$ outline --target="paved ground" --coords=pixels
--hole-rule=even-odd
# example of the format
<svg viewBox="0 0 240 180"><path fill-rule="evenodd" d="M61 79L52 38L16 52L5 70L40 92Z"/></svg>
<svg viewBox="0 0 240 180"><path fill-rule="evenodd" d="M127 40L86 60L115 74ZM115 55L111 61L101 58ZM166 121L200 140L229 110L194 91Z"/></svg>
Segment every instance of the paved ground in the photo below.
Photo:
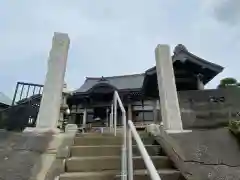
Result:
<svg viewBox="0 0 240 180"><path fill-rule="evenodd" d="M29 180L31 176L31 169L37 161L39 162L40 155L45 151L51 139L51 134L39 135L34 135L30 133L17 133L1 131L0 132L0 180Z"/></svg>
<svg viewBox="0 0 240 180"><path fill-rule="evenodd" d="M177 166L189 179L208 180L240 180L240 145L235 137L231 134L227 128L219 128L221 129L207 130L195 130L190 133L172 134L170 135L172 139L171 142L174 142L175 145L174 150L165 142L158 138L159 142L163 143L169 154L171 154L171 158L173 159Z"/></svg>

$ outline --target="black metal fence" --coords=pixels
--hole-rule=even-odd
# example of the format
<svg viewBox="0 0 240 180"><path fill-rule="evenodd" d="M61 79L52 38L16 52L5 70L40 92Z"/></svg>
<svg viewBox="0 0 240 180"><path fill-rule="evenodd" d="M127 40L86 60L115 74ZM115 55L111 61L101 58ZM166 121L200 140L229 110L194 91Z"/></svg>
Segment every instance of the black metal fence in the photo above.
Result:
<svg viewBox="0 0 240 180"><path fill-rule="evenodd" d="M29 83L21 82L17 82L17 83L14 94L13 98L12 105L14 105L20 102L25 99L27 99L33 96L37 95L42 94L43 86L44 85L38 84Z"/></svg>
<svg viewBox="0 0 240 180"><path fill-rule="evenodd" d="M41 96L43 85L28 83L21 82L17 82L17 83L12 103L12 106L8 107L8 108L1 111L0 112L0 128L2 128L13 131L21 131L25 129L27 127L35 127L41 99Z"/></svg>

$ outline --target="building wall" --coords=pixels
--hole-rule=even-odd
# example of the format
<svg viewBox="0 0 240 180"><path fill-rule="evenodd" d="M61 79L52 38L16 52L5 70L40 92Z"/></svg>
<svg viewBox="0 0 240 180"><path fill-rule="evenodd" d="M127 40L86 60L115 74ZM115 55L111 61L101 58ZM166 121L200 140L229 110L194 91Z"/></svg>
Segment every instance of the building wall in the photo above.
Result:
<svg viewBox="0 0 240 180"><path fill-rule="evenodd" d="M153 113L155 100L147 100L142 103L141 101L135 101L131 103L132 105L132 119L134 122L153 121L154 119L154 115ZM76 120L81 123L84 110L84 106L81 104L77 105L73 105L71 108L71 115L70 120L71 122L75 122ZM93 115L94 107L98 107L105 106L110 110L110 106L112 105L105 102L102 103L95 104L93 105L95 106L91 108L87 108L86 107L88 116L87 117L87 122L95 121L93 119ZM119 109L118 114L118 124L121 124L121 112ZM126 113L128 110L128 103L124 103L124 106L126 110ZM110 112L109 115L110 117Z"/></svg>
<svg viewBox="0 0 240 180"><path fill-rule="evenodd" d="M192 128L208 128L222 126L227 126L229 119L235 116L237 112L240 112L240 89L213 89L205 90L179 91L178 93L180 108L181 109L183 125L185 129ZM161 120L161 114L159 105L159 101L156 105L156 99L142 101L136 101L132 102L132 120L135 122L141 122L145 121L149 122L154 121L160 124ZM83 106L80 105L76 108L74 105L71 112L77 114L83 114ZM211 97L220 98L224 101L222 102L211 102ZM93 109L88 109L88 119L92 120L91 114L93 113ZM119 110L118 115L118 122L121 123L121 113ZM128 104L126 102L124 105L127 111ZM97 105L99 106L103 105L106 106L107 104L101 103Z"/></svg>

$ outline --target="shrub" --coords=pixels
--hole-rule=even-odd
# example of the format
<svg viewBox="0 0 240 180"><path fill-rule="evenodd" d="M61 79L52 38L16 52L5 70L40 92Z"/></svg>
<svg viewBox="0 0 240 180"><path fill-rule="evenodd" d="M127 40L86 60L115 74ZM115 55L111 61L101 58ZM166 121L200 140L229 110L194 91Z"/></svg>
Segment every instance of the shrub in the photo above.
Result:
<svg viewBox="0 0 240 180"><path fill-rule="evenodd" d="M238 118L239 119L234 119L230 120L229 125L229 130L236 136L239 141L240 141L240 119Z"/></svg>

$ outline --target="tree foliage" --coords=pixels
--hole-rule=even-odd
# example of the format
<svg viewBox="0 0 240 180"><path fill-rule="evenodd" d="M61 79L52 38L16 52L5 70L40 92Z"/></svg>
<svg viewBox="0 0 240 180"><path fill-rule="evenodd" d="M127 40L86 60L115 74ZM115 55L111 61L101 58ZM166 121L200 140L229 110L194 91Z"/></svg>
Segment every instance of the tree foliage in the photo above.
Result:
<svg viewBox="0 0 240 180"><path fill-rule="evenodd" d="M229 77L227 78L225 78L221 80L219 86L218 84L218 88L227 88L232 87L236 88L240 87L240 82L238 82L235 78Z"/></svg>

